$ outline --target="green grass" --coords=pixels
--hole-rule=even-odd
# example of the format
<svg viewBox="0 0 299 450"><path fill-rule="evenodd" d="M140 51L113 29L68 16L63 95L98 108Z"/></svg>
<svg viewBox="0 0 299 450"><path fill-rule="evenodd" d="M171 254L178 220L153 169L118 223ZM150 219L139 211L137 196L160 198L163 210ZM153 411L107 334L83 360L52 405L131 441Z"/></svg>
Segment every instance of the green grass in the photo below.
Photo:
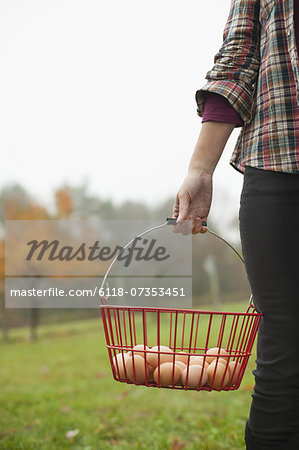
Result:
<svg viewBox="0 0 299 450"><path fill-rule="evenodd" d="M38 341L34 343L28 342L26 329L12 330L10 343L0 343L0 449L114 449L218 449L231 449L244 448L243 432L250 405L253 376L250 372L254 366L254 356L252 356L240 389L234 392L185 392L132 386L114 381L110 369L103 330L100 319L54 325L47 325L40 328ZM80 432L72 439L65 438L67 431L76 429ZM224 309L244 310L244 306L235 305Z"/></svg>

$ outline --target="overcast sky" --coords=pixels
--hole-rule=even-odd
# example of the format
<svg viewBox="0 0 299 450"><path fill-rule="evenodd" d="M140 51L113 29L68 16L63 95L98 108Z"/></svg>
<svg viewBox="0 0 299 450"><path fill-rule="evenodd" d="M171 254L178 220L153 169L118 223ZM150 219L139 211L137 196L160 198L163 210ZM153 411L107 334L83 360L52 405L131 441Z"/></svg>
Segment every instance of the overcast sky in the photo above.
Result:
<svg viewBox="0 0 299 450"><path fill-rule="evenodd" d="M65 182L77 185L87 179L91 192L118 202L128 198L153 203L174 195L182 181L201 126L201 119L196 115L195 91L205 83L204 76L213 64L213 57L221 46L223 29L229 12L230 0L25 0L0 0L0 114L1 126L0 141L2 157L0 168L0 187L9 182L19 182L40 200L50 202L54 188ZM215 207L221 216L223 195L228 191L231 195L231 209L237 210L243 176L229 166L228 162L240 129L233 132L215 174Z"/></svg>

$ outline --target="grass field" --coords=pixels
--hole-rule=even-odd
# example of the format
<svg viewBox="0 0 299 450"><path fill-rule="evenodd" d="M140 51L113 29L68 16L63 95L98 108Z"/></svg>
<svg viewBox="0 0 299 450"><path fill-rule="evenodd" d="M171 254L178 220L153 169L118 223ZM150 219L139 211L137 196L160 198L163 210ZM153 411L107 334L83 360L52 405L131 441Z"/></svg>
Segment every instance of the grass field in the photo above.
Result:
<svg viewBox="0 0 299 450"><path fill-rule="evenodd" d="M0 449L92 449L193 449L231 449L244 448L243 431L250 404L253 379L254 356L252 356L240 389L234 392L184 392L133 386L115 382L112 377L100 319L54 325L48 325L40 328L38 341L34 343L27 341L28 330L12 330L10 343L0 343ZM244 304L225 308L244 311ZM66 433L76 430L75 436L71 437Z"/></svg>

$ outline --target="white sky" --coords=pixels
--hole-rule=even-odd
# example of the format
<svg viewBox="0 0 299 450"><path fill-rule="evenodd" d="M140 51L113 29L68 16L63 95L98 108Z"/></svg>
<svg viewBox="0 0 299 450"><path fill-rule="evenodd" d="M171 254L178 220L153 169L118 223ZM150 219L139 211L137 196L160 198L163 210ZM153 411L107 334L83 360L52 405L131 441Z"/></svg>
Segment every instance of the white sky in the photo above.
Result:
<svg viewBox="0 0 299 450"><path fill-rule="evenodd" d="M2 163L0 167L0 187L9 182L19 182L40 200L50 202L54 188L66 182L76 185L88 179L91 192L105 198L111 197L118 202L128 198L153 203L174 195L182 181L201 126L201 119L196 115L195 91L205 83L204 76L213 64L213 58L222 43L222 35L231 0L17 0L0 0L0 110ZM229 166L228 162L239 132L234 130L215 174L215 207L220 217L226 207L222 200L226 192L231 193L231 211L237 211L243 176Z"/></svg>

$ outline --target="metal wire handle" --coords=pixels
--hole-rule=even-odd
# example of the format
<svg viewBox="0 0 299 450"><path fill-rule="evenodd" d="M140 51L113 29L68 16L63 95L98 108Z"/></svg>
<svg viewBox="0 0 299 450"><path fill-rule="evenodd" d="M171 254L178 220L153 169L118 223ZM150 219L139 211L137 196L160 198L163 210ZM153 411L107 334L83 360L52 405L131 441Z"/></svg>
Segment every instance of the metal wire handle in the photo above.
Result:
<svg viewBox="0 0 299 450"><path fill-rule="evenodd" d="M177 218L167 218L163 224L150 228L144 231L133 238L121 249L117 256L113 259L108 268L103 278L100 288L100 293L103 292L105 283L106 283L108 288L108 283L106 280L114 264L118 258L121 252L124 250L135 240L145 235L146 234L158 229L162 228L168 225L177 225ZM207 223L208 222L202 221L202 225L206 228L208 232L222 241L228 245L232 249L242 262L244 265L244 260L240 253L236 250L234 246L221 236L215 232L208 228ZM249 301L249 307L255 308L253 302L253 295L251 294ZM100 298L103 304L108 304L106 296L100 295Z"/></svg>
<svg viewBox="0 0 299 450"><path fill-rule="evenodd" d="M234 247L234 246L221 236L215 232L209 229L207 225L207 222L203 221L202 222L202 226L204 226L210 234L211 234L227 244L235 253L239 258L242 262L244 265L245 263L245 262L243 258L240 254ZM255 307L253 301L253 296L251 293L249 300L249 309L250 307L254 309L255 309Z"/></svg>
<svg viewBox="0 0 299 450"><path fill-rule="evenodd" d="M108 282L107 284L106 280L111 269L118 258L121 252L126 249L129 245L137 239L154 230L162 228L168 225L169 225L168 218L163 224L153 227L150 228L139 234L133 238L123 247L122 248L118 254L112 261L107 270L102 281L100 288L100 293L103 292L104 286L106 281L106 283L108 288ZM100 298L103 304L108 304L107 299L105 296L100 295Z"/></svg>

